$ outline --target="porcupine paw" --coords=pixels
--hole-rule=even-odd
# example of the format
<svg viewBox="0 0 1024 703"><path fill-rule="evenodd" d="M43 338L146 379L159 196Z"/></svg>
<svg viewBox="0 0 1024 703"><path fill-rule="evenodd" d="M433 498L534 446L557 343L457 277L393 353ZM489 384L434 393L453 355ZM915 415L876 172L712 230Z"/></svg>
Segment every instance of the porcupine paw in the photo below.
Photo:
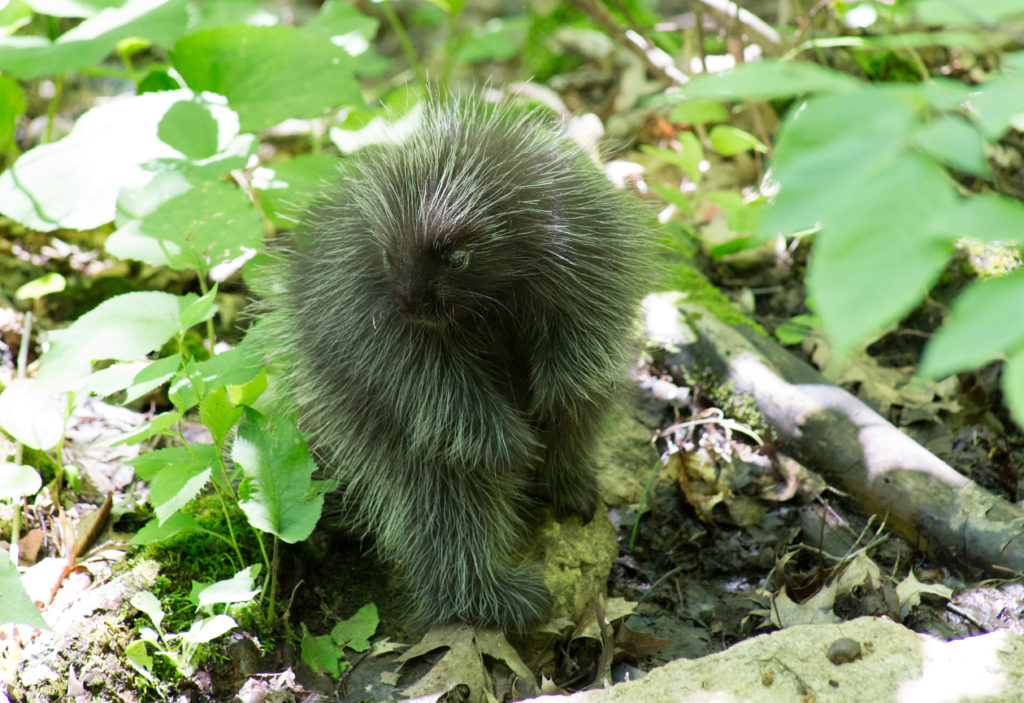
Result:
<svg viewBox="0 0 1024 703"><path fill-rule="evenodd" d="M492 584L486 584L474 600L473 607L474 611L465 619L475 624L487 626L495 626L507 631L523 631L546 620L550 613L551 605L551 595L534 570L527 567L519 567L510 570L504 578Z"/></svg>
<svg viewBox="0 0 1024 703"><path fill-rule="evenodd" d="M416 620L424 624L432 624L455 621L460 621L474 626L495 627L508 631L523 631L544 621L550 613L551 603L550 593L533 570L526 567L517 567L492 580L476 583L469 589L461 592L448 590L429 593L421 592Z"/></svg>

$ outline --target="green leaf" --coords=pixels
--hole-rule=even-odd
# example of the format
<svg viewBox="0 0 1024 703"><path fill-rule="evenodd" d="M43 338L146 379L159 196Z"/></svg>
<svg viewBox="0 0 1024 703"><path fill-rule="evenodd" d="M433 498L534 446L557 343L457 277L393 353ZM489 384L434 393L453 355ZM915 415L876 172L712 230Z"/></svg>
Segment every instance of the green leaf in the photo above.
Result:
<svg viewBox="0 0 1024 703"><path fill-rule="evenodd" d="M218 123L205 105L196 101L179 101L171 106L158 124L158 138L190 159L197 160L206 158L215 154L218 149Z"/></svg>
<svg viewBox="0 0 1024 703"><path fill-rule="evenodd" d="M22 155L10 169L0 174L0 212L28 227L40 231L51 231L59 227L85 230L95 228L113 220L118 192L122 184L147 178L140 165L161 156L175 157L179 154L157 138L157 124L169 107L179 100L192 98L186 90L167 93L154 93L119 99L92 109L81 116L68 136L54 143L38 146Z"/></svg>
<svg viewBox="0 0 1024 703"><path fill-rule="evenodd" d="M172 54L174 66L194 91L209 91L227 97L230 106L238 113L243 131L257 131L294 117L316 117L329 107L340 105L362 105L362 97L351 68L351 59L344 50L328 41L287 26L254 27L228 26L193 33L178 41Z"/></svg>
<svg viewBox="0 0 1024 703"><path fill-rule="evenodd" d="M1024 243L1024 202L994 193L983 193L971 196L960 202L957 208L952 212L947 224L950 232L984 241L995 241L1018 244Z"/></svg>
<svg viewBox="0 0 1024 703"><path fill-rule="evenodd" d="M134 259L155 265L166 265L177 270L207 270L212 266L232 260L241 254L244 249L258 249L262 246L263 230L262 220L249 199L236 187L220 182L210 182L195 187L165 201L142 219L128 222L109 237L106 243L107 251L120 258Z"/></svg>
<svg viewBox="0 0 1024 703"><path fill-rule="evenodd" d="M304 623L301 623L303 632L301 643L301 656L304 662L314 671L323 671L336 678L339 674L339 662L343 657L342 648L335 644L330 635L312 636Z"/></svg>
<svg viewBox="0 0 1024 703"><path fill-rule="evenodd" d="M182 639L193 644L201 644L209 642L237 627L236 621L228 615L220 614L211 617L198 620L193 623L188 632L183 635Z"/></svg>
<svg viewBox="0 0 1024 703"><path fill-rule="evenodd" d="M135 360L163 345L181 329L180 314L198 297L193 294L178 296L158 291L126 293L109 299L81 317L67 329L50 332L51 347L41 358L38 378L52 387L63 388L86 377L91 372L91 362L104 359L123 361Z"/></svg>
<svg viewBox="0 0 1024 703"><path fill-rule="evenodd" d="M199 402L199 414L200 420L211 432L216 447L221 448L230 431L242 415L243 408L233 405L229 399L227 389L221 385Z"/></svg>
<svg viewBox="0 0 1024 703"><path fill-rule="evenodd" d="M1001 381L1001 386L1005 403L1018 426L1024 427L1024 348L1011 353L1003 369Z"/></svg>
<svg viewBox="0 0 1024 703"><path fill-rule="evenodd" d="M306 539L312 532L322 512L323 496L310 480L316 468L302 437L294 425L282 417L266 418L250 408L246 408L232 450L232 458L243 470L245 477L239 488L240 506L254 527L277 536L285 542L293 543Z"/></svg>
<svg viewBox="0 0 1024 703"><path fill-rule="evenodd" d="M336 179L340 160L335 156L325 154L311 155L302 155L268 167L254 169L251 184L260 194L260 202L267 215L277 226L292 229L301 219L309 203L324 190L324 184Z"/></svg>
<svg viewBox="0 0 1024 703"><path fill-rule="evenodd" d="M839 198L841 204L833 203L814 244L808 271L808 290L822 321L822 328L835 342L838 356L842 356L857 343L901 318L917 305L944 269L953 252L953 238L947 231L945 221L954 204L955 193L944 172L937 164L914 153L905 153L892 156L876 173L866 173L864 181L851 185L849 197ZM818 187L828 191L833 185L825 180Z"/></svg>
<svg viewBox="0 0 1024 703"><path fill-rule="evenodd" d="M344 2L333 0L327 0L322 5L315 16L301 28L303 32L327 38L342 46L346 46L345 38L353 34L360 37L366 42L370 42L376 38L380 22L375 18L362 14L354 7Z"/></svg>
<svg viewBox="0 0 1024 703"><path fill-rule="evenodd" d="M681 123L691 125L704 124L714 122L723 122L729 119L729 112L720 102L710 99L695 98L686 100L673 106L670 115L670 120L674 123Z"/></svg>
<svg viewBox="0 0 1024 703"><path fill-rule="evenodd" d="M0 462L0 500L8 501L21 498L25 496L31 496L38 492L42 486L42 480L35 468L25 465L6 462ZM0 559L5 557L1 554Z"/></svg>
<svg viewBox="0 0 1024 703"><path fill-rule="evenodd" d="M1011 125L1017 125L1021 115L1024 111L1024 75L1016 74L1000 75L979 87L970 97L971 115L981 128L986 137L992 140L999 139Z"/></svg>
<svg viewBox="0 0 1024 703"><path fill-rule="evenodd" d="M770 100L793 97L809 93L830 92L842 92L855 89L863 84L845 74L813 64L804 62L793 63L774 60L767 60L759 62L743 64L729 71L713 74L701 74L682 88L682 93L688 98Z"/></svg>
<svg viewBox="0 0 1024 703"><path fill-rule="evenodd" d="M219 581L207 586L198 593L198 606L203 609L216 604L228 604L250 602L261 590L254 585L254 580L259 569L258 565L252 565L234 574L232 578Z"/></svg>
<svg viewBox="0 0 1024 703"><path fill-rule="evenodd" d="M493 17L482 23L470 27L469 36L459 52L459 57L466 65L488 61L506 61L521 53L523 42L528 28L529 20L524 14L510 17Z"/></svg>
<svg viewBox="0 0 1024 703"><path fill-rule="evenodd" d="M687 214L692 214L696 211L688 196L677 189L666 185L657 184L653 184L649 187L668 202L674 205L681 211Z"/></svg>
<svg viewBox="0 0 1024 703"><path fill-rule="evenodd" d="M0 623L15 624L21 624L47 631L51 630L22 584L17 568L7 554L0 554Z"/></svg>
<svg viewBox="0 0 1024 703"><path fill-rule="evenodd" d="M268 384L266 370L262 369L257 377L250 381L244 384L226 386L229 399L233 404L241 406L252 406L267 388Z"/></svg>
<svg viewBox="0 0 1024 703"><path fill-rule="evenodd" d="M903 157L909 142L919 123L916 112L900 95L880 89L866 89L855 93L823 96L809 101L784 122L778 133L773 156L772 170L779 185L779 193L765 215L763 230L766 236L799 231L845 218L848 204L865 207L859 191L863 184L880 180L891 184L886 175L894 162Z"/></svg>
<svg viewBox="0 0 1024 703"><path fill-rule="evenodd" d="M66 286L66 279L58 273L51 272L22 285L15 291L15 298L19 300L34 299L39 299L51 293L59 292L64 290Z"/></svg>
<svg viewBox="0 0 1024 703"><path fill-rule="evenodd" d="M182 414L175 411L168 411L157 415L135 430L120 437L116 441L112 442L111 446L138 444L156 435L161 434L176 436L176 432L167 431L182 419Z"/></svg>
<svg viewBox="0 0 1024 703"><path fill-rule="evenodd" d="M779 341L786 345L794 345L802 343L807 334L819 326L818 316L803 314L797 315L779 325L775 330L775 334Z"/></svg>
<svg viewBox="0 0 1024 703"><path fill-rule="evenodd" d="M984 142L978 131L961 118L954 115L943 115L937 120L927 125L914 135L914 142L925 151L946 164L965 172L982 177L989 176L989 168L984 152Z"/></svg>
<svg viewBox="0 0 1024 703"><path fill-rule="evenodd" d="M996 26L1006 19L1024 14L1024 9L1017 0L973 0L968 4L952 2L945 0L920 0L909 5L915 18L920 24L949 27L962 26L968 27L987 26Z"/></svg>
<svg viewBox="0 0 1024 703"><path fill-rule="evenodd" d="M975 282L962 292L952 304L947 320L926 346L919 369L921 375L930 378L939 378L961 370L976 368L1003 355L1017 354L1024 339L1024 327L1009 322L1019 318L1020 312L1024 307L1024 271L1018 271L1008 275Z"/></svg>
<svg viewBox="0 0 1024 703"><path fill-rule="evenodd" d="M217 463L216 450L212 445L191 445L198 455L194 457L190 455L180 462L175 455L163 455L167 460L161 466L150 471L150 501L161 524L197 496L210 480L212 472Z"/></svg>
<svg viewBox="0 0 1024 703"><path fill-rule="evenodd" d="M150 682L157 681L152 672L153 660L149 654L146 643L140 640L135 640L128 645L124 651L124 656L135 670Z"/></svg>
<svg viewBox="0 0 1024 703"><path fill-rule="evenodd" d="M131 538L130 543L137 545L145 545L168 540L178 533L200 529L192 515L178 511L162 523L157 519L151 520Z"/></svg>
<svg viewBox="0 0 1024 703"><path fill-rule="evenodd" d="M332 629L330 634L335 643L340 647L347 647L358 652L366 651L370 647L369 639L376 631L379 624L378 610L375 605L371 603L364 606L353 616L336 624Z"/></svg>
<svg viewBox="0 0 1024 703"><path fill-rule="evenodd" d="M752 149L762 153L767 153L767 147L753 135L731 125L716 125L709 131L709 138L713 149L726 156L730 156L747 151Z"/></svg>
<svg viewBox="0 0 1024 703"><path fill-rule="evenodd" d="M666 162L679 166L694 183L699 183L701 179L700 163L704 158L703 148L698 138L692 132L681 132L678 136L680 147L679 153L673 150L652 147L645 145L640 146L643 152L659 158Z"/></svg>
<svg viewBox="0 0 1024 703"><path fill-rule="evenodd" d="M98 63L114 50L120 40L130 37L146 38L162 46L168 46L184 33L188 22L185 0L130 0L121 7L110 7L84 21L62 35L54 42L39 36L0 36L0 69L22 80L27 80L41 75L63 73Z"/></svg>
<svg viewBox="0 0 1024 703"><path fill-rule="evenodd" d="M159 601L154 594L148 591L140 591L131 597L130 601L131 605L146 615L157 629L160 629L165 614Z"/></svg>
<svg viewBox="0 0 1024 703"><path fill-rule="evenodd" d="M27 104L25 95L17 81L10 77L3 75L0 79L0 152L12 152L16 146L15 141L15 133L19 118L25 113Z"/></svg>
<svg viewBox="0 0 1024 703"><path fill-rule="evenodd" d="M15 380L0 393L0 426L18 441L34 449L47 451L55 447L64 436L67 402L64 396L35 379L25 378Z"/></svg>

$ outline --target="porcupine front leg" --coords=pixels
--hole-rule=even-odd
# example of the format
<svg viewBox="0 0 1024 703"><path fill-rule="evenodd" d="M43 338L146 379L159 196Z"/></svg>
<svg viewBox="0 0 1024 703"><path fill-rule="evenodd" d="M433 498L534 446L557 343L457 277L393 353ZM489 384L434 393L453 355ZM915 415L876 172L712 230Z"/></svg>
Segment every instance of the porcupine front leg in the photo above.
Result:
<svg viewBox="0 0 1024 703"><path fill-rule="evenodd" d="M526 484L520 476L482 466L433 465L412 467L399 489L404 495L396 495L384 509L383 551L398 561L413 599L416 619L425 624L457 620L480 626L495 626L510 630L521 630L544 619L549 609L549 593L534 570L520 560L526 528L522 515L526 506Z"/></svg>

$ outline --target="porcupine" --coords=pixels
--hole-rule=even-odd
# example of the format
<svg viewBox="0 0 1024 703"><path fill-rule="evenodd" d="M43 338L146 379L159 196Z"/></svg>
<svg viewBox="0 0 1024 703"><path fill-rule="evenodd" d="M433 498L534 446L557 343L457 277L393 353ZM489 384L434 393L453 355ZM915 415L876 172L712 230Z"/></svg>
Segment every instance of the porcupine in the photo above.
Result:
<svg viewBox="0 0 1024 703"><path fill-rule="evenodd" d="M541 504L551 504L557 517L592 517L599 499L591 456L604 418L625 380L648 252L649 215L639 200L616 189L554 120L517 105L493 106L474 96L427 100L420 127L402 143L370 146L343 160L337 182L312 206L303 226L279 248L282 292L269 301L273 339L288 367L284 385L321 468L339 481L339 500L347 526L375 535L378 551L402 572L418 621L426 624L455 620L519 631L545 617L550 597L535 567L523 561L524 541Z"/></svg>

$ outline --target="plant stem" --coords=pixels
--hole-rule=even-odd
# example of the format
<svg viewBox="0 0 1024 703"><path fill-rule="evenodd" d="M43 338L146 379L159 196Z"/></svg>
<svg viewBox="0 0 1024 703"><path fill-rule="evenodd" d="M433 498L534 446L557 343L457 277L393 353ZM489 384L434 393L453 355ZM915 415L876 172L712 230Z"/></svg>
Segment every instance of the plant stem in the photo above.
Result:
<svg viewBox="0 0 1024 703"><path fill-rule="evenodd" d="M423 69L416 55L415 50L397 15L388 0L385 0L380 3L382 11L398 38L410 67L421 82L425 80Z"/></svg>

